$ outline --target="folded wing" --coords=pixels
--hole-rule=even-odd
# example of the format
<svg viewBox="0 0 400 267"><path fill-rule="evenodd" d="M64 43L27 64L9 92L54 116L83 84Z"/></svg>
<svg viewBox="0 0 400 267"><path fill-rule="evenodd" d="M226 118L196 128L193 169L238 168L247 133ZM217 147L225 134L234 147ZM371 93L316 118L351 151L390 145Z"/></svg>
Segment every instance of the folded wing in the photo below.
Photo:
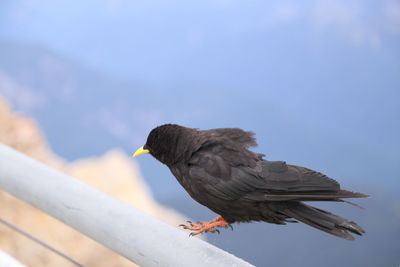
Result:
<svg viewBox="0 0 400 267"><path fill-rule="evenodd" d="M194 154L190 162L189 176L200 185L204 191L214 196L225 200L246 199L256 201L286 201L290 200L301 201L339 201L343 198L366 197L366 195L359 193L341 190L338 182L321 173L302 167L287 164L282 161L268 161L255 158L250 164L248 155L242 155L241 150L235 150L235 158L228 157L224 157L225 153L232 155L232 149L221 145L203 148Z"/></svg>

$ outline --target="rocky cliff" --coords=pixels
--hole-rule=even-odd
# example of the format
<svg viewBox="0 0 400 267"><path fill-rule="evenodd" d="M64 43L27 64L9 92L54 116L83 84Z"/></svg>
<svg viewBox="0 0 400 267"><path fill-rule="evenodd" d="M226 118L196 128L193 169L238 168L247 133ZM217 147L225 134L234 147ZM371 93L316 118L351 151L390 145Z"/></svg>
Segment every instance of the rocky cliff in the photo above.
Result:
<svg viewBox="0 0 400 267"><path fill-rule="evenodd" d="M81 180L86 183L115 197L141 210L175 226L184 221L183 217L176 212L157 203L140 175L138 167L134 160L120 150L109 151L102 156L78 160L74 162L67 162L52 152L37 124L30 118L12 111L5 99L0 98L0 142L8 145L32 157ZM134 264L44 213L4 192L0 191L0 203L1 217L11 222L72 257L89 266L134 266ZM4 250L26 265L31 266L70 266L69 262L5 227L0 224L0 249Z"/></svg>

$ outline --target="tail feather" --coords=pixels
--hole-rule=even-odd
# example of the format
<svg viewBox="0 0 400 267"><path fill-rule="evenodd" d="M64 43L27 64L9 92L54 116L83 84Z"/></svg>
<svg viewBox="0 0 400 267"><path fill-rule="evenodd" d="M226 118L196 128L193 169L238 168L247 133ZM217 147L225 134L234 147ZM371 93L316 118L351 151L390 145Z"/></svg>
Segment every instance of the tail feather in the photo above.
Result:
<svg viewBox="0 0 400 267"><path fill-rule="evenodd" d="M328 191L314 192L316 191L310 192L306 192L276 193L276 192L264 195L264 199L271 201L285 201L289 200L306 201L334 201L338 199L347 198L362 198L369 197L369 195L363 194L358 192L354 192L345 190L338 191L333 191L335 192Z"/></svg>
<svg viewBox="0 0 400 267"><path fill-rule="evenodd" d="M350 221L328 212L305 204L298 202L286 202L287 206L281 212L290 217L316 228L336 236L349 240L353 240L355 239L349 232L359 235L361 235L366 232L358 225L354 222Z"/></svg>

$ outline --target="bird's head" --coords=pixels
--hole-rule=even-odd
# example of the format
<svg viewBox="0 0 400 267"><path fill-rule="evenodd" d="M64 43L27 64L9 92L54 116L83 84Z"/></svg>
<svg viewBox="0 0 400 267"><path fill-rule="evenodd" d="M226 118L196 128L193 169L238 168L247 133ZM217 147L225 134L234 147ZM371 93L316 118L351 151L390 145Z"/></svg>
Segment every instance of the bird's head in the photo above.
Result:
<svg viewBox="0 0 400 267"><path fill-rule="evenodd" d="M149 153L161 162L167 165L171 165L181 160L185 159L189 153L193 152L192 144L195 144L196 136L197 129L183 127L175 124L166 124L157 127L152 130L148 136L147 140L145 145L138 149L133 155L133 157L138 156L142 154Z"/></svg>

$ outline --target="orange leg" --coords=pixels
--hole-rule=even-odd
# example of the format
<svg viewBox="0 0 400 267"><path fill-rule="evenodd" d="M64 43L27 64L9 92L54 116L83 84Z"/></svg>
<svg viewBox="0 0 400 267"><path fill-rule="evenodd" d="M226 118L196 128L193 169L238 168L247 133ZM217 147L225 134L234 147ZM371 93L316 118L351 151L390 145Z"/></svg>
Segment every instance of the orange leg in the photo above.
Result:
<svg viewBox="0 0 400 267"><path fill-rule="evenodd" d="M190 221L188 221L189 225L182 225L184 224L178 225L184 228L185 229L192 230L192 231L189 236L192 236L200 234L204 232L210 232L214 233L215 232L219 233L219 230L214 227L219 227L226 228L231 227L231 229L233 229L231 225L225 221L223 217L220 216L215 219L209 222L205 222L201 221L197 223L193 223Z"/></svg>

